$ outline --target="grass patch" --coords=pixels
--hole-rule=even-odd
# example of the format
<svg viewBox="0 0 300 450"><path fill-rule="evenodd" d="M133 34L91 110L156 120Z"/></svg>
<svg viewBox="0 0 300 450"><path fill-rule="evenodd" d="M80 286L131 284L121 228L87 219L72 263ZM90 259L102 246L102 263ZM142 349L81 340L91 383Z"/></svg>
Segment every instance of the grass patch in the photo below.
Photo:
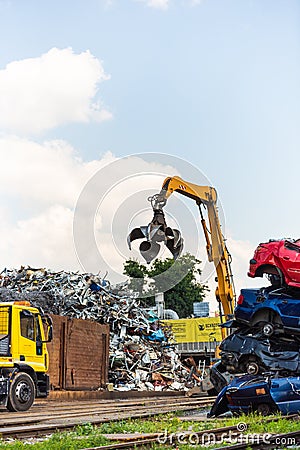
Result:
<svg viewBox="0 0 300 450"><path fill-rule="evenodd" d="M274 420L266 423L264 419L254 414L223 420L217 419L213 421L194 422L192 421L180 421L177 413L169 413L147 419L131 419L112 422L103 424L97 427L89 423L83 424L78 426L71 432L57 432L42 441L27 440L29 442L16 440L11 442L0 440L0 450L66 450L78 450L89 447L101 446L110 444L113 442L105 438L103 434L128 433L166 433L166 437L173 433L184 433L185 431L194 432L209 430L213 428L236 425L242 423L247 424L247 429L243 434L286 433L299 430L299 421L283 419L278 414L278 420ZM173 448L184 450L199 448L217 448L218 445L209 446L193 445L188 444L170 445L163 445L153 444L152 450L163 450Z"/></svg>

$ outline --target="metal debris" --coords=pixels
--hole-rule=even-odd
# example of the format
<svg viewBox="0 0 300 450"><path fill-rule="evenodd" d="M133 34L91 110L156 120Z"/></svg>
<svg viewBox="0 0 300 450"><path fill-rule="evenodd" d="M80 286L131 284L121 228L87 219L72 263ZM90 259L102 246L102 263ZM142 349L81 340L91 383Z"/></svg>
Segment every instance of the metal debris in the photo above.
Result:
<svg viewBox="0 0 300 450"><path fill-rule="evenodd" d="M115 390L150 390L154 391L173 390L182 390L186 391L201 383L202 373L193 361L188 361L186 365L181 364L171 331L159 321L154 312L144 309L135 294L129 291L126 284L112 287L105 276L62 271L55 272L40 268L22 267L18 269L4 269L0 274L0 301L29 300L32 305L42 308L45 312L73 318L86 319L110 325L109 390L112 384Z"/></svg>

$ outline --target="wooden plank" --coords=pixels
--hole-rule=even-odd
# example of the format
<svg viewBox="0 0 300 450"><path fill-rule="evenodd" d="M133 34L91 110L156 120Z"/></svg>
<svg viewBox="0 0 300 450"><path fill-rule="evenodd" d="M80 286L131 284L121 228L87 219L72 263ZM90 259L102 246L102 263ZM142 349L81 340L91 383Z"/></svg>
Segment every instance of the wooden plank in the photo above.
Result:
<svg viewBox="0 0 300 450"><path fill-rule="evenodd" d="M118 433L114 434L103 434L104 437L110 440L117 441L129 441L153 438L155 438L161 435L163 433Z"/></svg>
<svg viewBox="0 0 300 450"><path fill-rule="evenodd" d="M107 361L102 355L108 353L107 342L103 342L103 334L107 336L110 328L106 325L101 325L95 322L78 319L69 320L67 324L67 338L66 373L66 389L91 389L95 390L100 388L106 381L107 377Z"/></svg>
<svg viewBox="0 0 300 450"><path fill-rule="evenodd" d="M52 390L87 390L96 390L107 383L108 370L109 344L109 326L100 324L89 320L73 319L56 315L52 315L53 325L53 338L52 342L47 344L49 355L49 367L50 385Z"/></svg>
<svg viewBox="0 0 300 450"><path fill-rule="evenodd" d="M50 380L51 389L65 389L64 377L65 367L64 369L65 353L65 341L64 336L67 319L68 318L56 315L51 315L53 323L53 338L52 342L48 343L47 346L49 354L49 368L48 373Z"/></svg>

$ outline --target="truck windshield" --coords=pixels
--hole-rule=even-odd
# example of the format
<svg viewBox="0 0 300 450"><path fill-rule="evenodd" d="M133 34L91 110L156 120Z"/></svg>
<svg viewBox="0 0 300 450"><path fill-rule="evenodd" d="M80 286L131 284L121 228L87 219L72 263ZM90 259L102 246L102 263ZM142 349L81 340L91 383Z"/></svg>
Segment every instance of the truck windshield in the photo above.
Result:
<svg viewBox="0 0 300 450"><path fill-rule="evenodd" d="M35 314L35 318L36 332L36 341L40 341L42 340L41 331L40 327L39 318L38 314Z"/></svg>

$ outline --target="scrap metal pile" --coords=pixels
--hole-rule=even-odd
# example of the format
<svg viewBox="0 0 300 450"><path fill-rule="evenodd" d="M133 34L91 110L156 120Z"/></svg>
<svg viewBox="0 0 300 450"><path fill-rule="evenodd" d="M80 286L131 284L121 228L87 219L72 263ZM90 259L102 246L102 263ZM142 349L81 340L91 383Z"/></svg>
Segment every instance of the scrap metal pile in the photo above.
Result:
<svg viewBox="0 0 300 450"><path fill-rule="evenodd" d="M187 367L180 362L171 332L159 322L153 311L146 310L141 306L138 298L127 290L126 283L113 289L107 280L98 276L63 271L59 272L53 272L43 269L35 269L22 267L18 270L3 270L0 275L0 301L28 300L34 306L42 308L45 312L80 319L87 319L110 325L110 350L109 381L115 390L188 390L201 381L201 375L193 361L187 361Z"/></svg>

